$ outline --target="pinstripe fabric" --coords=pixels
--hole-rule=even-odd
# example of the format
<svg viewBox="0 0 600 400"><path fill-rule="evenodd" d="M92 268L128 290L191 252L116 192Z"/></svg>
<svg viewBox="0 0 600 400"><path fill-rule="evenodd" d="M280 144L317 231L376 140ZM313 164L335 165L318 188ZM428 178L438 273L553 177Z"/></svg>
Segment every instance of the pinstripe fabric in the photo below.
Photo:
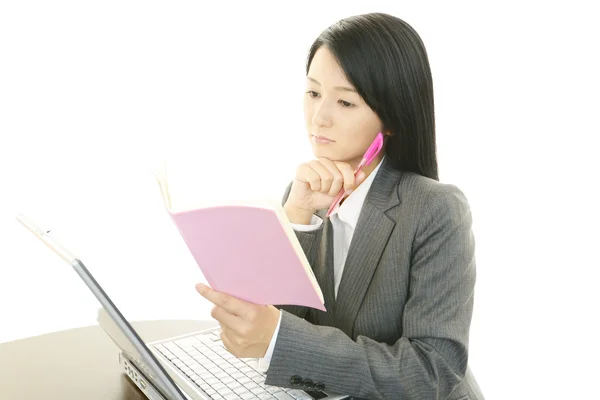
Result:
<svg viewBox="0 0 600 400"><path fill-rule="evenodd" d="M292 375L324 383L327 391L372 399L484 399L468 366L468 341L475 281L474 240L471 229L471 214L467 199L457 187L393 169L385 159L364 202L349 250L337 298L334 298L332 225L327 218L317 231L296 233L313 269L324 294L327 312L295 306L279 306L283 311L279 333L267 375L266 384L289 387Z"/></svg>

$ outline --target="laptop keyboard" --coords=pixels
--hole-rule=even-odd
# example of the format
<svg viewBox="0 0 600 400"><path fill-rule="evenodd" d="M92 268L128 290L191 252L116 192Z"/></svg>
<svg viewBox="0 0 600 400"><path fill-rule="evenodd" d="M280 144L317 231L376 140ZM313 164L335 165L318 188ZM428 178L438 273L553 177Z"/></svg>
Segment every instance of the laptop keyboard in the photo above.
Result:
<svg viewBox="0 0 600 400"><path fill-rule="evenodd" d="M258 370L258 363L256 359L241 359L234 356L225 348L219 336L216 331L190 336L168 342L152 345L205 392L214 399L270 399L289 400L293 399L308 400L314 399L302 390L282 388L263 384L266 376Z"/></svg>

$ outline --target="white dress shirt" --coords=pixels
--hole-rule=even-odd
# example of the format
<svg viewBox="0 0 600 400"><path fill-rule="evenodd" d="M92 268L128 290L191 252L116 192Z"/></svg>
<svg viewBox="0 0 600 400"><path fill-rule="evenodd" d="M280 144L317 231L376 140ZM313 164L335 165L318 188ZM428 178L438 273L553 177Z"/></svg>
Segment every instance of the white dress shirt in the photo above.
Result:
<svg viewBox="0 0 600 400"><path fill-rule="evenodd" d="M359 216L365 199L372 183L381 165L381 160L378 165L364 181L344 200L342 204L335 209L329 217L332 224L333 231L334 263L334 296L336 297L341 280L348 251ZM267 351L264 358L259 360L259 368L266 372L268 369L278 334L281 321L281 310L280 312L279 321L274 333ZM313 215L310 225L292 224L295 231L310 231L318 229L324 221L320 217Z"/></svg>

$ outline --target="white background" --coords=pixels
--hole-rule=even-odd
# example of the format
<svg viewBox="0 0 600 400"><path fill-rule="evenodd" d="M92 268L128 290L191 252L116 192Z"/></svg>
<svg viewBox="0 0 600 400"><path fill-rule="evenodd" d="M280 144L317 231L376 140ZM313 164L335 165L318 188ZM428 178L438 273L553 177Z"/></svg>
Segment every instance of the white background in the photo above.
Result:
<svg viewBox="0 0 600 400"><path fill-rule="evenodd" d="M193 289L203 279L166 214L148 169L164 156L172 160L179 182L188 182L187 195L203 200L255 196L280 197L297 164L311 157L302 122L304 65L308 48L318 33L336 20L360 12L385 11L407 20L420 34L428 50L434 78L441 181L458 185L470 199L477 242L478 277L471 335L470 363L487 399L591 398L597 387L599 349L598 208L599 79L598 40L600 32L592 2L533 3L431 2L298 2L286 10L281 3L225 3L124 1L114 2L5 2L0 5L0 342L96 323L97 302L72 270L17 223L14 216L21 210L47 223L83 260L129 319L209 318L209 307Z"/></svg>

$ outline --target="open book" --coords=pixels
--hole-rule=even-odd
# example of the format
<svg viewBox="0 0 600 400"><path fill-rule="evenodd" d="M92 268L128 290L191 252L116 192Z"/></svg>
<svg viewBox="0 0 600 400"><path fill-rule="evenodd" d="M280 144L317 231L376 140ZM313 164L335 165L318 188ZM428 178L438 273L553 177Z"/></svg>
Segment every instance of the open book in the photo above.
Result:
<svg viewBox="0 0 600 400"><path fill-rule="evenodd" d="M211 288L217 291L223 292L248 302L265 305L296 305L305 306L325 311L323 295L307 259L288 219L280 204L275 202L245 202L241 204L224 203L217 205L193 205L193 202L185 204L184 199L173 199L169 189L169 182L166 165L154 172L159 185L166 208L174 223Z"/></svg>

